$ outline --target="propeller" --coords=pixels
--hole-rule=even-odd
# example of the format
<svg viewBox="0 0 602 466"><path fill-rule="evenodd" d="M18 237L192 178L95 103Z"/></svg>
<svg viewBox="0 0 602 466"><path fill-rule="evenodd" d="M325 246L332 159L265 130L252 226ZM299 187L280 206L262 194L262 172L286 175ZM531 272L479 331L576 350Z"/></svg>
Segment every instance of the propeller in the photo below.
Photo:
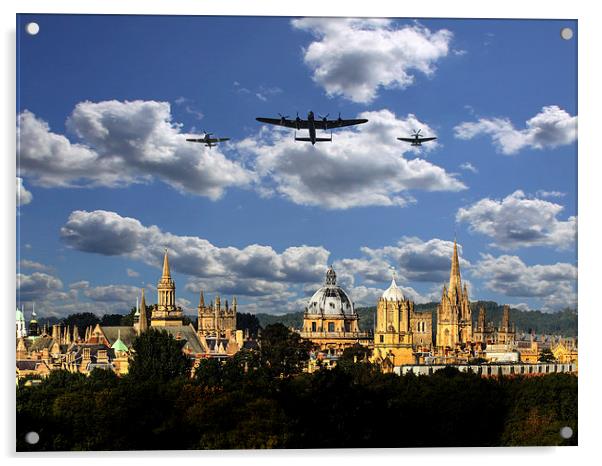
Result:
<svg viewBox="0 0 602 466"><path fill-rule="evenodd" d="M283 121L287 119L288 118L290 117L287 115L283 115L280 113L277 114L281 117L281 121L282 119Z"/></svg>
<svg viewBox="0 0 602 466"><path fill-rule="evenodd" d="M325 122L326 122L329 115L329 114L328 112L325 116L319 115L318 114L319 118L320 118Z"/></svg>
<svg viewBox="0 0 602 466"><path fill-rule="evenodd" d="M338 112L338 120L339 122L342 121L341 114L341 112Z"/></svg>
<svg viewBox="0 0 602 466"><path fill-rule="evenodd" d="M417 129L419 130L413 130L413 135L418 136L420 135L421 129Z"/></svg>

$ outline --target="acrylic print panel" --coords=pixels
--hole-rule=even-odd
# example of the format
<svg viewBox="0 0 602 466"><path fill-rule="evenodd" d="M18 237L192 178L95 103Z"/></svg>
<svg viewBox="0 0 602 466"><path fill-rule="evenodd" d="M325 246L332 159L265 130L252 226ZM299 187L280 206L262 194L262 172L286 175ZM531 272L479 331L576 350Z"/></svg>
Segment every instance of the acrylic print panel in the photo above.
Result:
<svg viewBox="0 0 602 466"><path fill-rule="evenodd" d="M576 20L518 20L66 15L17 15L17 176L16 446L18 451L576 445L577 411L576 189L577 185Z"/></svg>

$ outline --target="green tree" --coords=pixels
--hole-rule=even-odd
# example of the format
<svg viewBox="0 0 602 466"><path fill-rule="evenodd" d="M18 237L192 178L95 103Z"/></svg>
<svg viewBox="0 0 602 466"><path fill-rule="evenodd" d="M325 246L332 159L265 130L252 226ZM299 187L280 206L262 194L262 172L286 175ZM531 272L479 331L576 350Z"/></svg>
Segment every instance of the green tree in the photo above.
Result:
<svg viewBox="0 0 602 466"><path fill-rule="evenodd" d="M266 326L259 339L259 359L261 366L268 369L273 375L286 377L301 372L305 366L309 358L309 353L312 346L311 342L302 339L298 333L291 331L282 324L277 323Z"/></svg>
<svg viewBox="0 0 602 466"><path fill-rule="evenodd" d="M355 345L345 348L342 354L340 359L341 361L350 362L354 363L367 362L371 355L372 351L367 347L358 343L355 344Z"/></svg>
<svg viewBox="0 0 602 466"><path fill-rule="evenodd" d="M556 361L555 357L550 349L546 348L547 349L542 349L539 354L538 360L539 362L548 363L552 363Z"/></svg>
<svg viewBox="0 0 602 466"><path fill-rule="evenodd" d="M117 326L121 325L121 322L124 316L125 315L119 314L106 314L101 317L100 324L103 326Z"/></svg>
<svg viewBox="0 0 602 466"><path fill-rule="evenodd" d="M82 313L75 313L70 315L63 320L63 324L67 326L72 327L73 325L77 326L80 335L83 335L87 327L96 325L101 322L98 317L94 314L90 312L84 312Z"/></svg>
<svg viewBox="0 0 602 466"><path fill-rule="evenodd" d="M152 328L135 339L133 343L133 349L134 355L129 368L128 377L138 380L146 380L165 381L186 375L189 371L190 363L187 357L183 354L182 349L184 342L176 340L173 336L164 331L158 330Z"/></svg>
<svg viewBox="0 0 602 466"><path fill-rule="evenodd" d="M248 330L249 334L252 338L256 338L261 327L259 320L256 315L249 313L238 313L236 319L236 326L237 330L241 330L246 331Z"/></svg>

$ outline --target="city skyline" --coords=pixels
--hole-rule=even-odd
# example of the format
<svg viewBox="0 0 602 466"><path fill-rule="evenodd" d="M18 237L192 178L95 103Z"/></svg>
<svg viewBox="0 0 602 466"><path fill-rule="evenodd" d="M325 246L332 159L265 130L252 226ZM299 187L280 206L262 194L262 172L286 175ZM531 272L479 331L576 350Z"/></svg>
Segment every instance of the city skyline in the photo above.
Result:
<svg viewBox="0 0 602 466"><path fill-rule="evenodd" d="M574 21L420 20L75 16L19 15L19 25L38 20L44 42L19 30L18 152L22 187L18 215L18 305L35 306L39 316L64 316L75 311L124 312L134 305L141 286L153 291L164 250L168 247L180 305L192 313L201 288L208 294L237 295L242 312L282 313L302 310L330 264L356 304L374 306L395 268L402 291L418 303L437 300L448 273L455 236L458 240L463 275L472 299L489 299L519 307L551 311L576 306L576 43L559 38L560 26L577 27ZM355 129L334 131L333 142L309 146L293 142L293 131L267 128L254 121L255 116L304 115L308 109L346 118L368 118L369 122ZM232 140L213 149L185 142L185 137L205 130ZM439 140L419 150L396 140L418 128ZM73 37L85 30L88 40L75 44ZM112 36L102 34L110 24ZM528 51L518 44L530 42Z"/></svg>

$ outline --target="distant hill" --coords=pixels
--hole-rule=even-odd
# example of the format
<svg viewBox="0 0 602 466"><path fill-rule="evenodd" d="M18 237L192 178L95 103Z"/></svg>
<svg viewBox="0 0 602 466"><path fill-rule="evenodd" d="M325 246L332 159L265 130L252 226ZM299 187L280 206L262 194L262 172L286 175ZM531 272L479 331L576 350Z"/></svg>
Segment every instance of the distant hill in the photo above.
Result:
<svg viewBox="0 0 602 466"><path fill-rule="evenodd" d="M538 334L557 334L569 337L576 337L578 330L578 315L577 310L567 309L554 313L546 313L539 311L526 311L510 308L510 320L515 323L517 332L527 332L531 330ZM301 328L303 320L303 311L279 315L260 313L256 315L262 327L278 322L290 327ZM478 310L481 306L485 307L487 321L498 327L502 317L503 306L493 301L478 301L470 303L475 324L478 316ZM360 329L365 330L373 330L376 306L355 308L360 318ZM415 304L416 311L431 311L433 315L433 328L436 328L436 310L438 303Z"/></svg>

